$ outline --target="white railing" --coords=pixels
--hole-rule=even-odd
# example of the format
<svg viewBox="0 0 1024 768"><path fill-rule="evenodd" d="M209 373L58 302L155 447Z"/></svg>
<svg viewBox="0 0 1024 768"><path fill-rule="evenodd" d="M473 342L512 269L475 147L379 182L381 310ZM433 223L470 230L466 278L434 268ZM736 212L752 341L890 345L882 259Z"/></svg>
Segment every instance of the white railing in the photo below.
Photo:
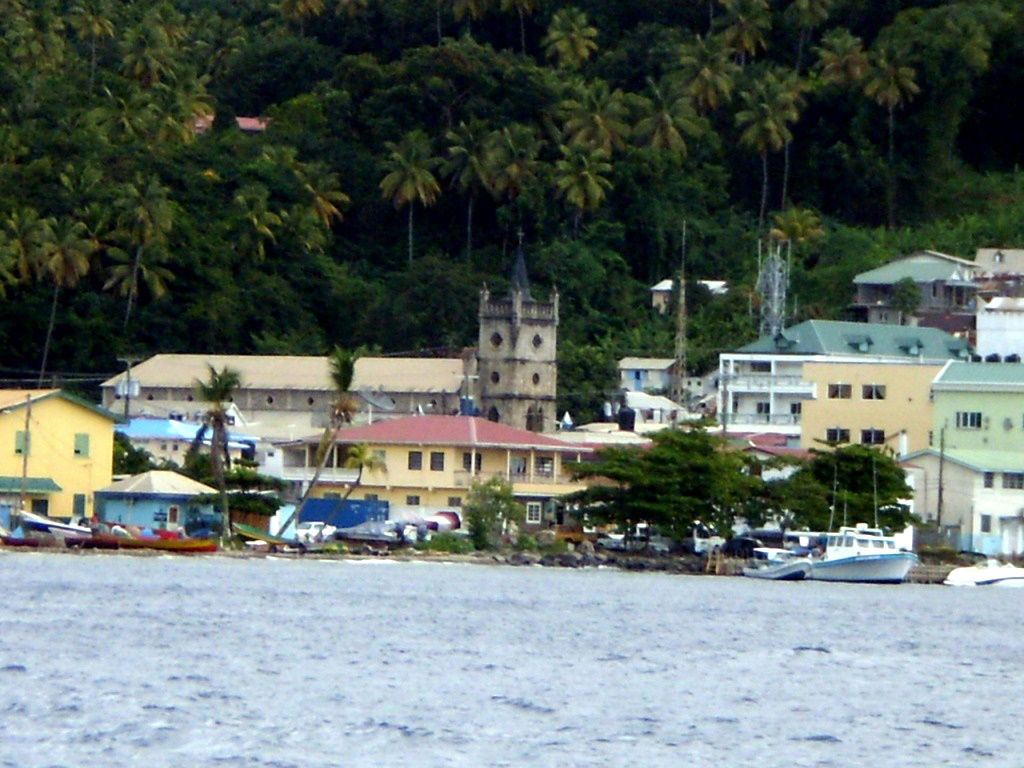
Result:
<svg viewBox="0 0 1024 768"><path fill-rule="evenodd" d="M749 425L796 425L800 423L800 414L760 414L738 413L728 413L725 420L728 424Z"/></svg>
<svg viewBox="0 0 1024 768"><path fill-rule="evenodd" d="M803 380L800 376L784 375L750 375L738 374L728 379L727 386L731 391L789 391L812 392L814 388L814 382Z"/></svg>

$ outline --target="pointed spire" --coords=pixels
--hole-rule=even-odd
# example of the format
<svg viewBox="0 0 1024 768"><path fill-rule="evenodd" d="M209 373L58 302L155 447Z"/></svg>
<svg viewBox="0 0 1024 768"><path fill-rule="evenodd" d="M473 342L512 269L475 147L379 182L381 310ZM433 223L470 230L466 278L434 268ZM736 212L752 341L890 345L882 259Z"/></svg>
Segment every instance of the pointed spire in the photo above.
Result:
<svg viewBox="0 0 1024 768"><path fill-rule="evenodd" d="M518 232L519 243L511 275L511 291L520 293L523 299L528 301L532 301L532 297L530 291L529 282L523 248L523 230L520 228Z"/></svg>

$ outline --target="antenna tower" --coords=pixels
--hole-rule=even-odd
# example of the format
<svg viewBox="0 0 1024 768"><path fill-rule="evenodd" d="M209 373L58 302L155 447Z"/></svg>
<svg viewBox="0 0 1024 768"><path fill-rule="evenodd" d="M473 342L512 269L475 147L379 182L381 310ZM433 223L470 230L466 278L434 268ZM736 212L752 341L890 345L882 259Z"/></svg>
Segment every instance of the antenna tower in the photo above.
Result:
<svg viewBox="0 0 1024 768"><path fill-rule="evenodd" d="M784 329L786 321L786 304L790 273L791 257L791 242L786 240L785 249L783 244L769 241L764 249L760 240L758 246L758 264L759 268L756 286L756 290L760 297L760 321L759 332L761 336L775 337Z"/></svg>

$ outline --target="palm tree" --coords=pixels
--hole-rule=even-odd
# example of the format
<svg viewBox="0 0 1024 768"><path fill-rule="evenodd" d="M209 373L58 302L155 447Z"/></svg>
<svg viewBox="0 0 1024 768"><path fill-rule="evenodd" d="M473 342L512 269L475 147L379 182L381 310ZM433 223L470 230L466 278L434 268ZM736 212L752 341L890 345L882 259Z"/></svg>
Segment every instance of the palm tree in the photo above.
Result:
<svg viewBox="0 0 1024 768"><path fill-rule="evenodd" d="M350 446L343 464L344 468L358 470L356 479L351 483L345 493L338 501L336 506L340 506L361 483L365 471L376 471L386 473L387 469L384 459L379 455L375 453L365 444L355 444Z"/></svg>
<svg viewBox="0 0 1024 768"><path fill-rule="evenodd" d="M488 151L488 138L483 122L473 119L469 124L463 121L453 130L448 132L448 159L443 168L444 172L450 176L452 182L467 198L467 210L466 261L470 263L472 255L472 229L474 204L479 191L490 186L493 170L489 164L492 157Z"/></svg>
<svg viewBox="0 0 1024 768"><path fill-rule="evenodd" d="M129 77L146 89L150 88L167 77L173 68L173 47L164 28L153 18L149 14L143 23L130 27L124 37L121 69Z"/></svg>
<svg viewBox="0 0 1024 768"><path fill-rule="evenodd" d="M544 142L538 138L531 127L523 124L514 123L500 130L491 133L487 140L489 159L488 163L493 169L491 180L491 192L497 198L503 197L512 204L517 200L526 185L535 178L538 167L538 156Z"/></svg>
<svg viewBox="0 0 1024 768"><path fill-rule="evenodd" d="M752 58L756 56L758 51L767 49L765 36L771 27L771 18L768 12L768 0L724 0L723 4L731 15L731 21L722 33L725 45L736 51L741 64L745 64L748 55Z"/></svg>
<svg viewBox="0 0 1024 768"><path fill-rule="evenodd" d="M914 80L916 74L913 68L901 63L902 53L891 49L881 49L875 54L863 92L878 104L886 108L888 113L888 164L887 209L889 228L895 228L895 191L896 179L894 169L894 115L896 110L921 90Z"/></svg>
<svg viewBox="0 0 1024 768"><path fill-rule="evenodd" d="M414 251L414 226L413 211L417 202L426 207L433 206L440 194L440 186L432 171L442 162L441 158L433 156L429 138L422 130L415 130L405 135L400 142L387 142L385 146L390 153L385 163L388 172L379 185L384 197L391 200L397 209L408 205L408 261L412 263Z"/></svg>
<svg viewBox="0 0 1024 768"><path fill-rule="evenodd" d="M351 202L349 196L342 192L337 174L330 172L323 164L314 163L297 169L296 174L308 199L310 208L325 229L329 229L332 223L343 219L342 208Z"/></svg>
<svg viewBox="0 0 1024 768"><path fill-rule="evenodd" d="M282 217L269 208L269 191L261 184L250 184L241 188L233 198L236 226L239 231L239 247L242 252L249 255L258 263L264 262L266 255L266 241L276 241L275 231L282 223Z"/></svg>
<svg viewBox="0 0 1024 768"><path fill-rule="evenodd" d="M88 273L90 266L90 257L93 251L93 242L87 235L86 226L79 221L68 218L61 218L53 227L51 240L42 244L43 258L39 265L39 274L49 278L53 284L53 291L50 314L40 367L38 386L42 386L47 365L49 350L55 323L60 290L65 287L72 288Z"/></svg>
<svg viewBox="0 0 1024 768"><path fill-rule="evenodd" d="M211 430L211 470L216 480L219 491L224 536L231 536L231 518L226 489L225 468L230 461L227 443L227 403L231 401L235 392L241 385L241 375L238 371L227 366L219 371L213 366L208 364L208 377L205 381L197 379L192 383L196 397L201 401L207 403L209 407L204 416L204 426Z"/></svg>
<svg viewBox="0 0 1024 768"><path fill-rule="evenodd" d="M109 249L109 256L113 263L108 272L108 278L103 286L103 290L113 290L119 295L131 300L134 293L134 301L138 300L139 284L145 285L154 299L159 299L168 292L168 283L174 280L174 275L164 264L166 259L164 254L153 253L143 260L138 260L117 248Z"/></svg>
<svg viewBox="0 0 1024 768"><path fill-rule="evenodd" d="M537 4L537 0L501 0L500 6L502 11L508 11L515 10L518 14L520 30L521 44L521 49L524 56L526 55L525 24L524 16L531 13L535 10Z"/></svg>
<svg viewBox="0 0 1024 768"><path fill-rule="evenodd" d="M822 238L824 233L820 216L814 210L791 207L786 210L773 216L775 225L769 232L770 237L779 242L790 242L798 245Z"/></svg>
<svg viewBox="0 0 1024 768"><path fill-rule="evenodd" d="M39 274L44 255L44 244L50 243L53 237L52 230L55 221L51 218L43 218L33 208L21 208L12 211L4 217L2 222L3 242L3 250L11 260L16 275L21 282Z"/></svg>
<svg viewBox="0 0 1024 768"><path fill-rule="evenodd" d="M5 40L10 59L20 66L35 72L54 72L60 69L65 57L64 24L61 16L57 15L52 7L43 7L24 12L11 19L4 19L10 28Z"/></svg>
<svg viewBox="0 0 1024 768"><path fill-rule="evenodd" d="M683 85L690 94L697 109L703 113L715 110L731 97L737 67L732 60L722 38L717 36L705 39L698 36L693 44L683 46L680 51L679 60Z"/></svg>
<svg viewBox="0 0 1024 768"><path fill-rule="evenodd" d="M489 9L493 0L450 0L456 21L460 21L467 17L471 20L476 20L482 17Z"/></svg>
<svg viewBox="0 0 1024 768"><path fill-rule="evenodd" d="M759 227L764 224L768 187L768 169L767 156L769 151L778 151L793 137L786 123L796 120L797 114L793 102L780 87L780 80L771 71L752 83L750 88L741 93L742 108L735 116L737 126L743 129L739 140L742 144L757 151L762 161L762 190L759 219Z"/></svg>
<svg viewBox="0 0 1024 768"><path fill-rule="evenodd" d="M602 148L574 142L568 146L560 146L562 158L555 163L555 184L558 194L576 209L573 224L574 237L577 233L580 221L584 212L598 208L604 200L606 192L613 187L607 176L612 169L607 152Z"/></svg>
<svg viewBox="0 0 1024 768"><path fill-rule="evenodd" d="M555 13L549 26L547 33L542 42L548 58L557 59L559 66L572 70L578 69L597 49L597 29L589 24L586 13L574 7L567 7Z"/></svg>
<svg viewBox="0 0 1024 768"><path fill-rule="evenodd" d="M646 78L652 97L643 99L641 103L645 115L639 120L634 129L634 137L644 145L657 150L674 152L681 156L686 156L687 146L683 135L696 136L702 132L701 121L691 103L689 96L677 85L665 79L659 87L651 78Z"/></svg>
<svg viewBox="0 0 1024 768"><path fill-rule="evenodd" d="M799 75L802 67L803 53L812 30L820 26L827 20L832 0L793 0L784 13L796 22L800 30L795 68L795 72Z"/></svg>
<svg viewBox="0 0 1024 768"><path fill-rule="evenodd" d="M281 0L278 7L281 14L285 19L297 22L299 26L300 35L304 35L305 22L307 18L319 17L325 10L324 0Z"/></svg>
<svg viewBox="0 0 1024 768"><path fill-rule="evenodd" d="M352 422L358 403L350 391L355 365L359 353L344 350L336 346L328 356L329 374L333 388L334 397L328 415L328 422L317 449L317 464L314 474L292 513L280 528L278 535L282 535L294 519L300 519L301 512L316 486L329 458L336 452L339 431Z"/></svg>
<svg viewBox="0 0 1024 768"><path fill-rule="evenodd" d="M610 156L613 150L623 148L630 129L625 95L619 88L612 91L604 81L598 80L583 89L576 97L564 100L559 106L559 110L564 120L564 130L573 143L587 143L600 148Z"/></svg>
<svg viewBox="0 0 1024 768"><path fill-rule="evenodd" d="M859 84L867 74L869 62L861 40L845 29L833 29L823 36L820 46L815 48L818 58L817 70L823 82L847 86Z"/></svg>
<svg viewBox="0 0 1024 768"><path fill-rule="evenodd" d="M123 331L128 329L134 302L138 294L138 275L143 266L143 254L149 250L161 248L166 242L166 238L173 225L173 207L167 196L168 191L155 176L146 180L138 175L134 182L123 185L115 205L120 211L119 223L134 250L129 281L126 291L126 307L123 325Z"/></svg>
<svg viewBox="0 0 1024 768"><path fill-rule="evenodd" d="M110 17L110 10L108 0L80 0L71 9L69 20L79 37L89 43L90 51L89 91L92 92L96 67L97 49L98 42L105 38L113 38L115 33L114 24Z"/></svg>
<svg viewBox="0 0 1024 768"><path fill-rule="evenodd" d="M808 88L807 82L799 76L798 72L794 71L779 76L778 91L779 98L789 106L790 110L787 114L786 121L795 123L799 118L804 105L803 94ZM788 202L788 187L790 167L790 150L792 143L792 136L786 140L783 151L784 161L781 194L781 205L785 206Z"/></svg>

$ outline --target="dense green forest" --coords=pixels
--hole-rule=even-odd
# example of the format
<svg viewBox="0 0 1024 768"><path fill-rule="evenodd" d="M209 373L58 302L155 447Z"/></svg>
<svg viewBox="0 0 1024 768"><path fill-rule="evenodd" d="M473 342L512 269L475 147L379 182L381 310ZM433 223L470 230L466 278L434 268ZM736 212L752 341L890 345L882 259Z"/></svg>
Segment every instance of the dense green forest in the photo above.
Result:
<svg viewBox="0 0 1024 768"><path fill-rule="evenodd" d="M279 0L0 0L0 288L0 376L9 383L42 380L85 386L119 368L118 356L166 351L320 354L336 344L399 352L453 349L475 342L477 294L482 283L501 291L520 237L538 293L556 286L561 293L560 374L564 403L577 406L609 384L610 363L621 354L671 354L673 322L652 312L647 287L675 271L685 247L688 278L728 279L730 296L713 299L695 283L688 290L692 365L707 369L719 350L752 338L757 241L770 235L793 242L794 319L839 316L850 297L850 276L914 248L931 247L969 256L977 246L1024 244L1024 184L1017 73L1024 67L1024 11L1019 1L719 0ZM239 131L236 115L268 119L265 132ZM196 119L216 115L208 131L196 132Z"/></svg>

